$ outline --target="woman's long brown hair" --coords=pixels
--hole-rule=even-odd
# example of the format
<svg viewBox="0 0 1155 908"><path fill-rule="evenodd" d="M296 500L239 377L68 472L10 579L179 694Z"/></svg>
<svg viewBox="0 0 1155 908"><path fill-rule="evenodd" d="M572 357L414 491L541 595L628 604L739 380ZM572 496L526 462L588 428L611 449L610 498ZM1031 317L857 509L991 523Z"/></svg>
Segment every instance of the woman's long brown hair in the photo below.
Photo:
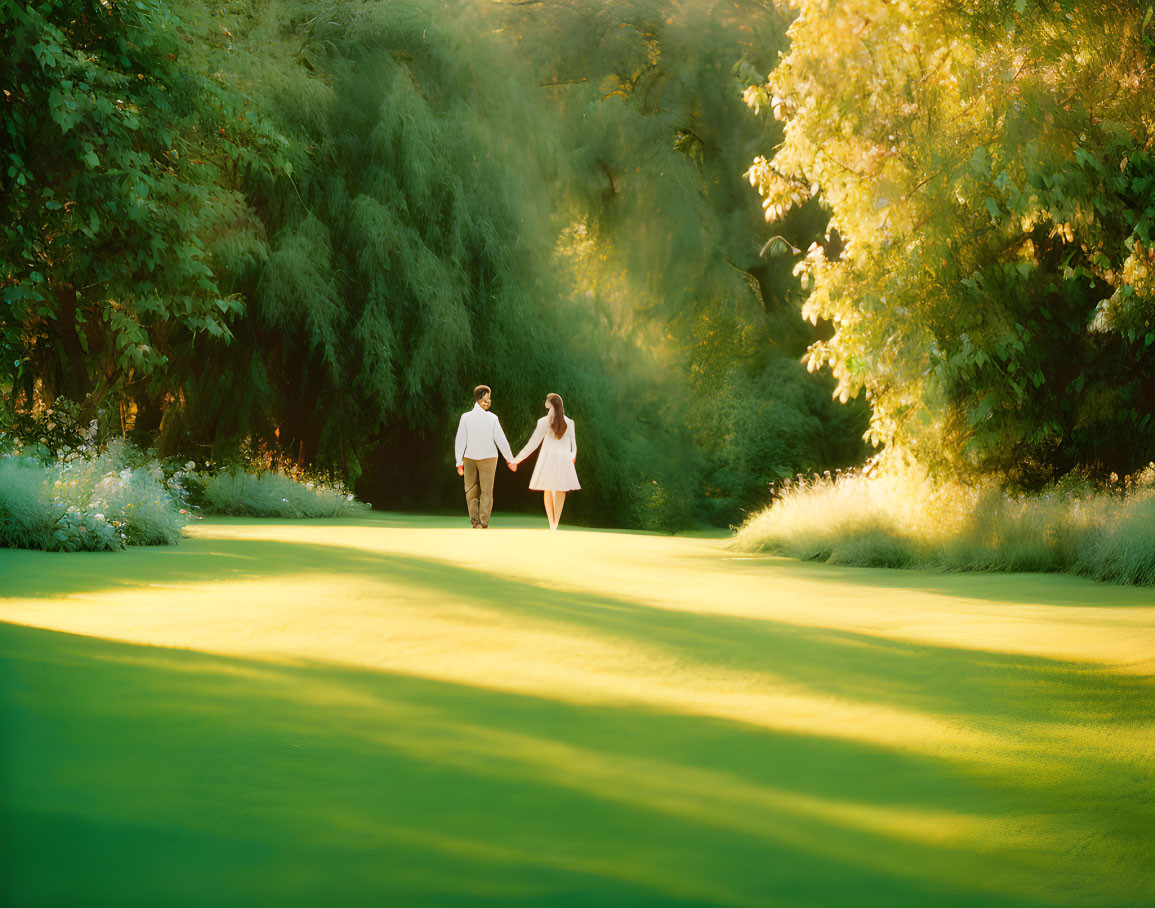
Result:
<svg viewBox="0 0 1155 908"><path fill-rule="evenodd" d="M564 417L564 405L561 397L555 393L547 394L546 403L552 405L554 409L554 414L551 423L551 428L556 438L563 438L567 427Z"/></svg>

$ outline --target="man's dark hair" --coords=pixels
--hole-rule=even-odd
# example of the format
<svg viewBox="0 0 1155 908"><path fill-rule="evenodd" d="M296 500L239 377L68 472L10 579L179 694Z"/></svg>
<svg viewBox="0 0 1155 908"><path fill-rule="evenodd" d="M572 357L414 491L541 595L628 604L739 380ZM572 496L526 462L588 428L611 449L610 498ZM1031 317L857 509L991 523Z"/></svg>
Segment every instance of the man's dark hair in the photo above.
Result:
<svg viewBox="0 0 1155 908"><path fill-rule="evenodd" d="M479 401L487 395L491 395L491 390L489 386L483 385L479 385L474 390L474 394L475 400Z"/></svg>

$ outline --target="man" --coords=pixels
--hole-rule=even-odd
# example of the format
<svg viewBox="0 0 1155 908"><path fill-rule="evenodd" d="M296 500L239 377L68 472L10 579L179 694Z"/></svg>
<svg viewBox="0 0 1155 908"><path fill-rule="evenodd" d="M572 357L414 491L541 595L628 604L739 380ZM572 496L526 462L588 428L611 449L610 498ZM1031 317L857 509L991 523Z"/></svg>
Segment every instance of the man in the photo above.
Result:
<svg viewBox="0 0 1155 908"><path fill-rule="evenodd" d="M513 455L497 415L489 412L491 404L491 389L483 384L474 389L475 407L461 416L455 444L456 466L458 474L463 476L466 499L472 528L487 528L492 508L492 493L499 449L511 471L516 471Z"/></svg>

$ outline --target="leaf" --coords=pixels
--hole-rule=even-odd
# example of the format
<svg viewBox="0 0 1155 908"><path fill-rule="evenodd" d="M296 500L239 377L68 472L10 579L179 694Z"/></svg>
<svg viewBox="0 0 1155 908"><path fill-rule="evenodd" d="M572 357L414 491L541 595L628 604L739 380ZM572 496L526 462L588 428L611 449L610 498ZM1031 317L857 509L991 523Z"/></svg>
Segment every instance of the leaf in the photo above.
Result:
<svg viewBox="0 0 1155 908"><path fill-rule="evenodd" d="M990 169L990 156L984 147L980 145L972 154L968 162L968 170L977 176L985 176L989 175Z"/></svg>
<svg viewBox="0 0 1155 908"><path fill-rule="evenodd" d="M986 209L990 214L992 218L996 223L1001 220L1001 213L998 205L992 197L986 197L985 204Z"/></svg>

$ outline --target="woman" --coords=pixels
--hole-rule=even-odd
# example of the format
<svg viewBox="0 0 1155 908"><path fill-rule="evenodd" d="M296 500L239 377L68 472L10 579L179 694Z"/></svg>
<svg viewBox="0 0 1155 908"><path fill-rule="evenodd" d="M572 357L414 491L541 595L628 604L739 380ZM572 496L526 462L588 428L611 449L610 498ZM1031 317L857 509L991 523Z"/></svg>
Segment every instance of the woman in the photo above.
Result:
<svg viewBox="0 0 1155 908"><path fill-rule="evenodd" d="M551 531L557 529L567 492L580 489L575 467L577 451L574 421L564 415L564 406L561 397L555 393L550 393L545 400L547 415L538 420L534 433L513 462L518 465L540 446L541 450L528 488L544 492L544 505Z"/></svg>

